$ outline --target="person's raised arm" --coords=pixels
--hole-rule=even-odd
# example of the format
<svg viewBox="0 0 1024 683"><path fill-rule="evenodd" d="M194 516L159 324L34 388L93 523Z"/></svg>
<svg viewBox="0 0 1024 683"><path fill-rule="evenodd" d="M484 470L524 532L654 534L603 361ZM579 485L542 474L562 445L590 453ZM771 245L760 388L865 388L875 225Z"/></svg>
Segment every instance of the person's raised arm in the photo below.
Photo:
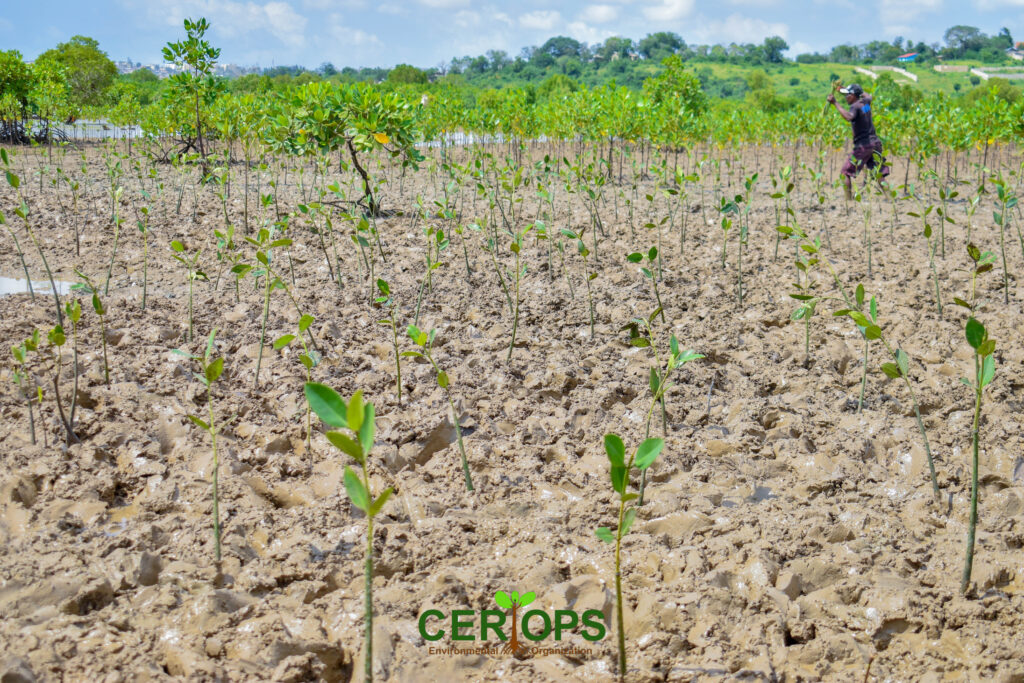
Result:
<svg viewBox="0 0 1024 683"><path fill-rule="evenodd" d="M838 104L834 95L830 94L827 99L829 103L833 105L838 113L847 121L852 121L854 117L854 113L850 111L845 110Z"/></svg>

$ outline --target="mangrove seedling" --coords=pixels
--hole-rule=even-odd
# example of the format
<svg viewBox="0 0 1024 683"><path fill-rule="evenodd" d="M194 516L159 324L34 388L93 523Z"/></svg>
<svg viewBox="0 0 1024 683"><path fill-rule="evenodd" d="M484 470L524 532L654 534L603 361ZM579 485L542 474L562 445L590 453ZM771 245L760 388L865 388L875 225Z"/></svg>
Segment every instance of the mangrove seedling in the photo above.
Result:
<svg viewBox="0 0 1024 683"><path fill-rule="evenodd" d="M640 270L644 277L651 281L657 305L657 309L661 316L663 322L666 322L664 311L657 285L657 279L653 271L655 261L658 256L658 252L657 247L651 246L646 255L648 263L648 267L641 267ZM627 261L631 263L641 263L644 259L645 255L639 252L635 252L627 255Z"/></svg>
<svg viewBox="0 0 1024 683"><path fill-rule="evenodd" d="M630 331L630 345L642 348L650 347L654 353L655 365L650 368L648 384L651 392L651 404L645 420L645 438L650 437L650 427L655 405L660 407L663 437L667 435L667 415L665 405L665 398L669 389L673 386L668 380L674 370L688 362L706 357L691 350L681 351L676 336L672 334L669 341L670 352L665 365L663 367L656 337L652 326L660 311L659 307L646 318L635 318L621 329ZM646 469L641 475L638 505L643 505L646 483Z"/></svg>
<svg viewBox="0 0 1024 683"><path fill-rule="evenodd" d="M383 320L377 321L381 324L389 326L392 331L392 340L395 357L396 371L396 384L397 404L401 408L401 374L400 353L398 343L396 318L395 314L396 304L391 294L390 286L388 282L380 278L378 278L376 283L380 296L375 299L375 303L387 310L388 316Z"/></svg>
<svg viewBox="0 0 1024 683"><path fill-rule="evenodd" d="M187 341L191 343L193 336L193 282L198 279L208 280L207 275L199 269L198 262L202 250L197 250L193 255L185 255L186 249L183 243L177 240L171 241L172 257L184 266L188 285L188 328Z"/></svg>
<svg viewBox="0 0 1024 683"><path fill-rule="evenodd" d="M138 210L142 217L137 220L137 227L143 237L144 254L143 271L143 287L141 307L144 312L146 308L147 298L148 274L148 255L149 217L150 211L147 206L143 206Z"/></svg>
<svg viewBox="0 0 1024 683"><path fill-rule="evenodd" d="M266 336L266 329L269 313L271 292L275 289L286 289L284 282L274 274L271 268L272 250L276 248L290 246L293 241L289 238L273 239L273 232L264 227L258 231L256 238L246 237L244 239L256 248L256 259L263 267L253 273L257 275L262 274L264 278L264 303L259 347L253 388L258 389L261 363Z"/></svg>
<svg viewBox="0 0 1024 683"><path fill-rule="evenodd" d="M926 205L924 198L917 195L912 184L910 187L910 193L918 198L920 208L919 211L908 212L907 215L913 217L922 219L922 233L926 240L929 258L929 265L932 273L935 291L935 298L938 314L941 319L942 315L942 307L937 269L935 263L936 241L933 241L933 230L932 225L928 222L928 217L934 209L934 205Z"/></svg>
<svg viewBox="0 0 1024 683"><path fill-rule="evenodd" d="M367 521L366 543L364 571L364 617L365 629L364 670L365 682L370 683L373 679L373 602L372 597L373 565L373 521L393 493L392 487L387 488L377 498L373 497L368 473L367 460L374 444L375 430L375 414L373 405L363 401L361 390L357 390L347 404L336 391L323 384L309 382L305 386L306 399L323 423L336 429L324 433L328 440L337 448L354 459L361 467L362 479L347 465L344 471L343 482L352 504L365 513ZM339 430L346 428L351 432L351 436Z"/></svg>
<svg viewBox="0 0 1024 683"><path fill-rule="evenodd" d="M781 226L775 228L779 234L787 239L796 239L800 242L799 247L805 254L798 252L794 264L797 270L797 281L792 284L796 291L788 295L801 303L793 310L790 317L792 321L803 321L805 330L804 340L805 344L805 369L810 367L809 341L810 337L810 322L816 311L816 307L821 298L814 293L818 283L811 277L814 268L819 264L820 238L815 237L812 242L799 227ZM804 281L800 281L802 273Z"/></svg>
<svg viewBox="0 0 1024 683"><path fill-rule="evenodd" d="M212 400L212 386L219 379L223 372L224 361L223 357L213 358L214 344L216 329L213 329L209 336L202 356L196 356L180 349L173 349L174 353L198 362L200 367L200 373L193 372L193 376L207 388L208 422L195 415L190 414L186 415L192 423L209 434L211 439L213 456L211 480L212 485L213 523L216 567L218 583L220 578L221 558L221 527L219 515L219 463L217 447L217 431Z"/></svg>
<svg viewBox="0 0 1024 683"><path fill-rule="evenodd" d="M43 251L29 220L29 208L20 189L20 177L11 170L10 158L6 149L0 148L0 158L5 168L5 174L8 185L16 191L20 205L15 210L15 215L22 219L25 228L42 261L48 277L55 304L58 325L63 325L63 314L58 289L54 282L53 276ZM30 279L26 268L26 280ZM24 268L24 259L22 263Z"/></svg>
<svg viewBox="0 0 1024 683"><path fill-rule="evenodd" d="M299 360L305 370L307 383L311 381L311 370L318 365L321 359L319 351L309 349L303 336L315 320L312 315L306 314L300 318L297 328L297 334L285 334L274 341L273 348L277 350L285 349L296 337L300 341L303 350L299 355ZM312 471L311 429L310 408L307 402L306 413L306 433L307 451L310 455L309 470Z"/></svg>
<svg viewBox="0 0 1024 683"><path fill-rule="evenodd" d="M583 240L583 234L585 229L577 233L573 230L562 228L562 234L577 241L577 247L584 264L584 271L585 281L587 288L589 317L590 325L590 335L592 339L595 335L594 326L594 305L591 285L591 281L597 278L598 274L596 271L591 272L588 260L590 253Z"/></svg>
<svg viewBox="0 0 1024 683"><path fill-rule="evenodd" d="M64 412L59 389L59 379L62 369L62 354L61 350L66 341L66 336L62 326L58 325L51 329L47 336L50 345L50 349L53 359L53 377L54 395L60 419L66 434L66 442L69 446L72 441L79 444L80 440L74 432Z"/></svg>
<svg viewBox="0 0 1024 683"><path fill-rule="evenodd" d="M1004 303L1008 305L1009 301L1008 294L1008 272L1005 245L1005 233L1008 220L1007 211L1017 206L1018 200L1000 174L999 179L994 179L993 183L996 187L998 199L1000 206L999 210L993 212L994 221L1000 228L1000 247L1002 258L1004 294Z"/></svg>
<svg viewBox="0 0 1024 683"><path fill-rule="evenodd" d="M931 482L935 499L938 500L940 495L933 457L915 393L909 379L910 356L901 348L895 348L884 334L877 318L877 305L872 318L868 318L863 309L863 304L849 300L844 291L844 298L852 308L836 310L834 316L849 316L858 327L863 329L864 336L869 340L881 340L892 362L882 363L881 369L885 375L891 379L902 378L910 395L917 423L922 439L928 463ZM833 271L833 275L838 283L838 278Z"/></svg>
<svg viewBox="0 0 1024 683"><path fill-rule="evenodd" d="M618 494L618 523L614 533L607 527L598 527L594 532L600 540L615 546L614 562L615 566L616 614L618 645L618 668L620 681L625 680L626 668L626 657L621 574L621 540L629 531L635 520L637 508L628 504L638 498L638 494L629 492L630 474L634 467L642 472L651 466L664 447L663 438L647 438L626 460L626 450L622 440L617 434L609 433L604 436L604 447L610 463L610 477L613 490Z"/></svg>
<svg viewBox="0 0 1024 683"><path fill-rule="evenodd" d="M28 353L38 350L39 338L39 332L37 328L30 337L17 346L12 346L12 354L18 366L13 370L13 381L18 385L20 394L25 401L29 416L31 439L32 444L36 444L36 437L32 404L32 397L26 387L27 383L32 382L32 378L28 368Z"/></svg>
<svg viewBox="0 0 1024 683"><path fill-rule="evenodd" d="M74 429L75 417L77 403L79 375L77 326L81 318L81 306L79 300L74 298L69 301L65 302L65 312L72 324L73 379L73 387L69 417L69 423L72 430Z"/></svg>
<svg viewBox="0 0 1024 683"><path fill-rule="evenodd" d="M432 355L432 345L435 337L436 329L431 329L430 333L424 332L414 325L409 325L406 332L415 345L419 347L422 351L406 351L401 354L404 356L425 358L432 366L435 372L437 384L444 390L448 402L460 452L462 467L467 491L472 492L474 491L467 457L463 442L460 422L454 401L451 394L449 375L439 367Z"/></svg>
<svg viewBox="0 0 1024 683"><path fill-rule="evenodd" d="M100 320L101 339L103 354L104 380L105 385L109 386L109 366L107 352L107 345L105 329L105 318L107 311L99 296L99 288L92 282L90 278L81 271L76 268L75 273L83 282L71 286L71 289L91 296L91 302L94 310Z"/></svg>
<svg viewBox="0 0 1024 683"><path fill-rule="evenodd" d="M515 342L518 325L521 301L520 296L520 285L522 280L526 274L526 265L520 265L520 254L522 247L524 237L530 231L533 226L526 226L526 228L515 235L509 247L514 255L514 273L509 274L509 279L514 282L513 293L514 310L513 315L513 324L509 350L507 355L506 362L510 362Z"/></svg>
<svg viewBox="0 0 1024 683"><path fill-rule="evenodd" d="M109 295L109 283L111 278L113 266L119 241L119 233L120 227L124 220L119 214L120 202L123 192L123 187L119 185L112 191L112 222L114 229L114 236L111 256L107 271L104 289L104 296Z"/></svg>

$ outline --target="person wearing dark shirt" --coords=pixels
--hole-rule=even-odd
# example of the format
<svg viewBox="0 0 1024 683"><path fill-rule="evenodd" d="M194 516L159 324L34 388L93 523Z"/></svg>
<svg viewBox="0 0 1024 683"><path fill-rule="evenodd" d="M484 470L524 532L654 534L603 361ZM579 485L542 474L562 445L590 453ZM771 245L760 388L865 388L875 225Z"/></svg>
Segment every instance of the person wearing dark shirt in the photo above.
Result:
<svg viewBox="0 0 1024 683"><path fill-rule="evenodd" d="M837 103L834 95L830 94L827 99L844 119L851 123L853 136L853 152L841 170L847 199L852 199L852 179L865 166L871 171L880 166L877 177L881 188L881 179L887 177L890 171L882 154L883 148L873 125L871 107L872 96L865 93L859 84L852 84L839 90L845 97L850 110L845 110Z"/></svg>

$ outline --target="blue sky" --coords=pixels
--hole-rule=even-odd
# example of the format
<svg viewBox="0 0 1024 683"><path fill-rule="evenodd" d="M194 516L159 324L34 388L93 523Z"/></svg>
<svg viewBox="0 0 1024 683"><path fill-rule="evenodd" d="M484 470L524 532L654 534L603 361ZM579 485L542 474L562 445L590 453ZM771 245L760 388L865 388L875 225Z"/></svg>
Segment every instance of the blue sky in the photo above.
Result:
<svg viewBox="0 0 1024 683"><path fill-rule="evenodd" d="M495 48L515 57L523 46L538 45L552 35L567 35L592 44L615 34L636 39L654 31L676 31L689 43L761 42L768 35L780 35L791 45L790 56L806 51L825 51L835 44L901 37L939 43L946 28L956 24L972 25L991 35L1005 25L1017 40L1024 40L1024 0L805 0L793 3L776 0L610 0L559 2L525 0L514 2L460 0L189 0L42 0L35 2L8 2L0 18L0 49L18 49L28 59L77 33L95 37L112 59L159 63L162 44L183 36L182 18L205 16L213 23L209 38L222 49L221 62L265 66L297 63L312 67L328 61L338 66L390 66L402 62L422 67L435 66L457 56L475 56Z"/></svg>

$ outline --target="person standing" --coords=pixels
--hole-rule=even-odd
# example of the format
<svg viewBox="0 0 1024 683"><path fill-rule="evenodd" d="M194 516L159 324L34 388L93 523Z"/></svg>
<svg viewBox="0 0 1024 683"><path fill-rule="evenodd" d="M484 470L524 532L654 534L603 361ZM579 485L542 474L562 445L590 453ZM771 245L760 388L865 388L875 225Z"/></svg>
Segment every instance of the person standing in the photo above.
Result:
<svg viewBox="0 0 1024 683"><path fill-rule="evenodd" d="M880 166L877 178L881 188L883 179L889 175L890 169L885 163L882 143L873 125L871 106L872 96L864 92L859 84L852 84L837 91L845 96L849 111L838 104L834 95L830 93L827 99L844 119L851 123L853 136L853 152L841 170L847 200L852 199L852 180L865 166L871 171Z"/></svg>

